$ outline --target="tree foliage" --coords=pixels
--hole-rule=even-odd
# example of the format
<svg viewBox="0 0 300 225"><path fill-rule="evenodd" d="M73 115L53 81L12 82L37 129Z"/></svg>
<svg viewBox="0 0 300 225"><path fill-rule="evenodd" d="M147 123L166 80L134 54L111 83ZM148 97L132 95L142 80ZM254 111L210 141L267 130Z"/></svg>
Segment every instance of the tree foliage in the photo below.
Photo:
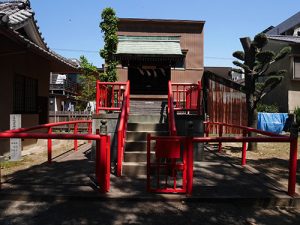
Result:
<svg viewBox="0 0 300 225"><path fill-rule="evenodd" d="M233 62L234 65L239 67L232 70L236 72L245 74L245 80L246 100L248 116L248 126L256 128L257 124L257 106L261 99L265 96L277 86L281 81L286 73L286 70L271 70L271 65L276 62L284 58L288 54L290 53L291 49L290 47L285 47L277 53L264 49L268 42L268 38L264 33L260 33L255 36L252 41L249 37L240 39L244 51L237 51L233 53L233 56L239 60Z"/></svg>
<svg viewBox="0 0 300 225"><path fill-rule="evenodd" d="M79 109L84 109L88 101L95 101L96 91L96 81L101 79L100 73L98 71L96 66L89 62L85 56L80 56L80 64L82 72L79 77L80 86L79 89L80 90L80 94L81 95L77 96L77 100L81 101L79 103Z"/></svg>
<svg viewBox="0 0 300 225"><path fill-rule="evenodd" d="M117 62L114 57L115 52L116 53L118 41L117 32L117 25L118 19L117 19L115 11L111 8L106 8L102 11L101 15L102 21L100 22L100 26L102 33L103 31L104 43L104 48L100 50L100 56L105 59L106 69L103 77L104 81L108 81L113 82L117 80L117 76L116 67L118 63Z"/></svg>

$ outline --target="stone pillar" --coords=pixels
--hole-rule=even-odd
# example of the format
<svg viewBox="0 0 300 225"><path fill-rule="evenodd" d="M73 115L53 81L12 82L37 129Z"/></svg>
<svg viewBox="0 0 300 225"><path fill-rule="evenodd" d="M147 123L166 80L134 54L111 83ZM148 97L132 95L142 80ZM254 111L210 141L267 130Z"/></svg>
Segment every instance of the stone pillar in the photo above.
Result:
<svg viewBox="0 0 300 225"><path fill-rule="evenodd" d="M195 115L185 114L183 115L176 115L175 118L177 130L177 134L180 136L204 137L204 132L203 119L201 116ZM204 144L202 143L195 143L194 146L194 161L203 161L204 159Z"/></svg>
<svg viewBox="0 0 300 225"><path fill-rule="evenodd" d="M117 133L119 118L119 113L110 113L108 114L102 114L98 115L94 114L92 117L92 133L95 134L96 130L96 129L100 129L100 133L105 132L110 136L111 144L111 168L114 169L116 164L117 156ZM93 141L92 148L92 153L91 155L92 159L95 159L95 153L96 145L95 141ZM104 130L106 126L106 130L104 132ZM113 169L112 172L114 172Z"/></svg>

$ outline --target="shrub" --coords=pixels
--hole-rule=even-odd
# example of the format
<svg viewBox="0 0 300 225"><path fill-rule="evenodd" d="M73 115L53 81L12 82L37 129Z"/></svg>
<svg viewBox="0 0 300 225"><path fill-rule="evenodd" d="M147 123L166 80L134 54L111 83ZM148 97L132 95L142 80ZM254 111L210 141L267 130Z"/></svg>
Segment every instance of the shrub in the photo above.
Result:
<svg viewBox="0 0 300 225"><path fill-rule="evenodd" d="M279 107L275 104L268 105L266 104L258 104L257 107L257 111L259 112L274 113L278 113L279 111Z"/></svg>
<svg viewBox="0 0 300 225"><path fill-rule="evenodd" d="M300 125L300 107L297 106L294 111L295 116L296 118L296 122L299 127Z"/></svg>

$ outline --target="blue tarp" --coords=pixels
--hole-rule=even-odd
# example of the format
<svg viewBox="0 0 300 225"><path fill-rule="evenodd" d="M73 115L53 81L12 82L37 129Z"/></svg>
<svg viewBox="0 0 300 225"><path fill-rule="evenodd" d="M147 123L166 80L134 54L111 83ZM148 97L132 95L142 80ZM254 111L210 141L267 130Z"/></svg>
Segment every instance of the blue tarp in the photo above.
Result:
<svg viewBox="0 0 300 225"><path fill-rule="evenodd" d="M271 132L276 133L278 134L282 132L285 125L286 121L288 118L288 113L258 113L258 123L257 125L258 129Z"/></svg>

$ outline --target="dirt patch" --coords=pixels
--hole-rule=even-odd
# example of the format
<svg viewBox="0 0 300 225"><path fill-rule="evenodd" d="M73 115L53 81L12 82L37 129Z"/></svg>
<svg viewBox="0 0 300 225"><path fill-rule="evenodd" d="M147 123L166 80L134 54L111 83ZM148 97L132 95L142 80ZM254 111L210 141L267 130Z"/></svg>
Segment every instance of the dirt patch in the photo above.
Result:
<svg viewBox="0 0 300 225"><path fill-rule="evenodd" d="M32 148L33 150L28 149L27 152L30 152L29 153L22 157L21 161L14 162L7 160L1 163L1 170L2 182L4 182L6 177L9 175L14 173L18 171L27 169L35 165L38 165L47 162L47 142L45 142L45 144L38 147L34 146ZM74 144L73 140L63 140L65 141L53 142L52 153L52 159L54 159L59 156L70 151L74 150ZM88 141L84 141L78 140L78 146L85 144Z"/></svg>
<svg viewBox="0 0 300 225"><path fill-rule="evenodd" d="M289 143L258 143L258 151L247 151L246 157L247 161L247 165L249 165L260 171L260 172L272 177L281 183L287 186L289 169L288 168L289 163L290 145ZM222 147L223 152L238 163L240 163L241 159L242 151L242 143L223 143L223 149ZM298 165L297 178L298 184L300 184L300 170ZM300 137L297 142L300 143ZM299 159L299 152L298 157Z"/></svg>

